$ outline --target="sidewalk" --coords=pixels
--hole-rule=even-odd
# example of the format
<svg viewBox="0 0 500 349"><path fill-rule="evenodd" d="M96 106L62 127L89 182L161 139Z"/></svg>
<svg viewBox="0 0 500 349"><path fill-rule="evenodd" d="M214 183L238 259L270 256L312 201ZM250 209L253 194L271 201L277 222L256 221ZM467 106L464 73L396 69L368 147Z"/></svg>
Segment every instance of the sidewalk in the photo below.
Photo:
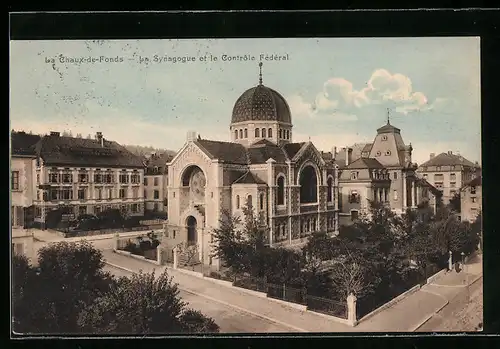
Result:
<svg viewBox="0 0 500 349"><path fill-rule="evenodd" d="M63 241L68 242L77 242L82 240L91 241L111 239L115 237L116 233L98 235L86 236L73 237L69 238L65 238L53 232L47 230L31 229L30 230L33 234L34 238L42 242L59 242ZM129 232L119 232L120 237L136 236L141 233L146 233L149 231L133 231Z"/></svg>
<svg viewBox="0 0 500 349"><path fill-rule="evenodd" d="M173 277L175 282L179 284L180 289L197 294L202 297L209 298L216 302L220 302L255 314L259 314L274 321L296 329L301 332L360 332L357 328L342 324L323 316L308 312L305 312L258 297L239 291L238 289L225 286L200 278L182 273L170 268L168 270L169 275ZM104 257L109 263L123 267L137 272L142 269L145 272L150 272L156 269L156 273L163 272L165 268L117 254L110 251L103 251Z"/></svg>
<svg viewBox="0 0 500 349"><path fill-rule="evenodd" d="M308 332L413 332L430 318L446 306L452 298L466 286L462 283L464 272L458 274L454 272L447 273L430 285L425 285L418 291L403 299L399 302L353 327L334 321L325 316L303 311L289 307L240 291L236 288L221 285L206 279L196 277L168 268L168 272L179 285L179 288L227 305L246 310L255 314L260 314L279 323ZM108 251L103 251L104 257L109 263L137 272L142 269L146 273L154 270L158 273L163 271L167 267L155 265ZM469 283L481 276L482 268L477 265L470 268Z"/></svg>

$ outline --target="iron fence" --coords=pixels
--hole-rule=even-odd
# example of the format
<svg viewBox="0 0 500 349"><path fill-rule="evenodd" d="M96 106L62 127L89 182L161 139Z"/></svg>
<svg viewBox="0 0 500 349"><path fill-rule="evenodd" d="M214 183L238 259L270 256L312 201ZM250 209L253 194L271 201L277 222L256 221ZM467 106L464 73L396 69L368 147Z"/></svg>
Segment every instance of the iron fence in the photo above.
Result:
<svg viewBox="0 0 500 349"><path fill-rule="evenodd" d="M346 319L348 318L348 313L347 302L341 302L334 300L315 296L307 295L306 298L306 303L308 310L309 310L341 318Z"/></svg>
<svg viewBox="0 0 500 349"><path fill-rule="evenodd" d="M267 293L268 297L278 299L289 302L305 305L306 303L306 292L302 289L298 289L286 286L286 284L279 285L277 284L267 284Z"/></svg>
<svg viewBox="0 0 500 349"><path fill-rule="evenodd" d="M261 292L267 293L267 288L268 284L264 278L260 278L248 276L236 276L233 282L234 286Z"/></svg>

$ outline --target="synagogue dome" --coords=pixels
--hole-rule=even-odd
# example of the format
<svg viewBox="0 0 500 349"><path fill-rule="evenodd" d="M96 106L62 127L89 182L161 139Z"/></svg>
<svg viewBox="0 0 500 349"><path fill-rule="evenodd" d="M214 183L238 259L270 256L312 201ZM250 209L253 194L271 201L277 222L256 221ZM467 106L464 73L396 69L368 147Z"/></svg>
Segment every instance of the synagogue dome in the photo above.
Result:
<svg viewBox="0 0 500 349"><path fill-rule="evenodd" d="M233 108L231 123L236 123L248 121L276 121L291 124L291 114L290 109L284 97L274 90L262 84L262 76L260 73L259 85L258 85L247 90L238 98Z"/></svg>

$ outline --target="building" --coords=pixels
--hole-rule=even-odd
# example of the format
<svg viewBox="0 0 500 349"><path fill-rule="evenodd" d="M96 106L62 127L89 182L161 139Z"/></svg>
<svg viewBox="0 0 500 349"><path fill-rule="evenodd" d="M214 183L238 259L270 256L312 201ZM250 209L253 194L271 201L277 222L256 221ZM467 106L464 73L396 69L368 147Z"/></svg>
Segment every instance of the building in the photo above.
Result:
<svg viewBox="0 0 500 349"><path fill-rule="evenodd" d="M464 221L474 222L478 215L482 210L482 177L478 176L473 179L467 183L460 189L461 193L460 197L461 201L461 220Z"/></svg>
<svg viewBox="0 0 500 349"><path fill-rule="evenodd" d="M381 202L389 206L394 212L401 214L409 208L414 209L425 202L429 203L435 210L439 204L440 193L429 183L416 177L417 165L412 162L412 146L404 143L401 134L401 130L391 125L388 118L387 124L377 129L377 135L372 143L367 144L359 151L360 145L353 158L353 147L345 147L338 154L333 149L335 161L339 168L339 212L340 224L350 224L358 218L361 213L366 213L369 206L369 201Z"/></svg>
<svg viewBox="0 0 500 349"><path fill-rule="evenodd" d="M40 138L36 143L30 147L30 151L35 153L35 166L33 174L37 178L33 182L36 187L33 203L35 208L34 213L34 220L37 225L45 226L47 212L58 208L75 217L84 214L97 214L102 211L113 208L121 210L124 214L142 216L144 211L143 181L144 175L144 165L141 159L134 155L114 141L105 140L101 132L96 133L95 139L87 139L61 136L59 132L53 132Z"/></svg>
<svg viewBox="0 0 500 349"><path fill-rule="evenodd" d="M443 204L447 205L450 201L459 191L464 184L470 181L480 173L480 167L478 163L473 163L459 154L454 154L451 150L446 153L442 153L436 156L434 153L430 153L430 159L419 166L417 171L420 177L426 180L438 189L442 191L443 195Z"/></svg>
<svg viewBox="0 0 500 349"><path fill-rule="evenodd" d="M36 198L36 184L34 179L36 176L36 152L34 146L40 140L40 136L28 134L24 132L11 132L11 162L10 166L11 170L11 227L21 228L30 226L33 221L34 206L34 201Z"/></svg>
<svg viewBox="0 0 500 349"><path fill-rule="evenodd" d="M202 139L193 132L189 133L185 144L168 165L168 214L169 222L163 243L170 247L184 242L198 247L198 256L203 264L218 266L218 261L210 257L211 232L216 228L226 212L234 216L242 216L243 206L251 207L262 225L269 227L269 234L266 238L269 245L293 245L302 241L313 232L320 231L336 232L338 228L337 201L337 170L333 160L326 160L311 142L293 143L293 128L291 112L285 99L276 91L262 84L262 74L257 85L243 92L234 105L229 129L232 141L228 142Z"/></svg>
<svg viewBox="0 0 500 349"><path fill-rule="evenodd" d="M145 160L144 185L145 213L146 212L165 214L167 213L167 197L168 175L168 169L167 164L173 159L173 155L167 154L160 154L154 153Z"/></svg>
<svg viewBox="0 0 500 349"><path fill-rule="evenodd" d="M12 255L23 255L27 257L31 262L36 264L36 256L35 251L33 231L27 230L26 229L13 227L11 230L11 247Z"/></svg>

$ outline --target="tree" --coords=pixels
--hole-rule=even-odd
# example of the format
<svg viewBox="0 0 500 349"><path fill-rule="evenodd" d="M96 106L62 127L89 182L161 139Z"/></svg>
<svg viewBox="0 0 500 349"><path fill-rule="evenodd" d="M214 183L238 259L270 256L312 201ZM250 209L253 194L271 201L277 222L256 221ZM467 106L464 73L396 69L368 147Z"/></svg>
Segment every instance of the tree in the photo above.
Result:
<svg viewBox="0 0 500 349"><path fill-rule="evenodd" d="M245 234L245 232L239 229L241 222L240 218L232 216L228 211L223 211L219 223L219 228L213 230L212 256L222 260L236 273L241 273L250 270L250 259L249 252L252 248L252 246Z"/></svg>
<svg viewBox="0 0 500 349"><path fill-rule="evenodd" d="M110 291L95 299L92 305L83 310L80 314L78 322L85 333L114 334L157 334L191 332L218 332L219 328L211 318L207 318L200 312L185 308L186 304L179 297L179 290L165 270L157 279L154 273L147 274L139 273L129 278L121 277L114 285Z"/></svg>
<svg viewBox="0 0 500 349"><path fill-rule="evenodd" d="M113 282L113 278L102 270L104 265L101 252L93 247L89 242L76 243L61 242L44 247L39 251L38 268L27 267L21 263L15 264L14 285L22 285L25 280L29 280L29 291L22 287L14 287L13 292L15 308L19 314L14 316L20 332L29 333L78 333L77 319L79 312L90 304L94 299L107 291ZM30 309L27 315L21 309Z"/></svg>
<svg viewBox="0 0 500 349"><path fill-rule="evenodd" d="M38 293L36 270L31 266L28 259L23 255L19 255L15 254L12 259L12 300L13 330L19 333L38 332L32 317L36 317L36 312L39 294Z"/></svg>
<svg viewBox="0 0 500 349"><path fill-rule="evenodd" d="M448 206L452 211L456 213L460 213L461 211L461 198L460 191L459 191L455 193L455 194L450 200Z"/></svg>

